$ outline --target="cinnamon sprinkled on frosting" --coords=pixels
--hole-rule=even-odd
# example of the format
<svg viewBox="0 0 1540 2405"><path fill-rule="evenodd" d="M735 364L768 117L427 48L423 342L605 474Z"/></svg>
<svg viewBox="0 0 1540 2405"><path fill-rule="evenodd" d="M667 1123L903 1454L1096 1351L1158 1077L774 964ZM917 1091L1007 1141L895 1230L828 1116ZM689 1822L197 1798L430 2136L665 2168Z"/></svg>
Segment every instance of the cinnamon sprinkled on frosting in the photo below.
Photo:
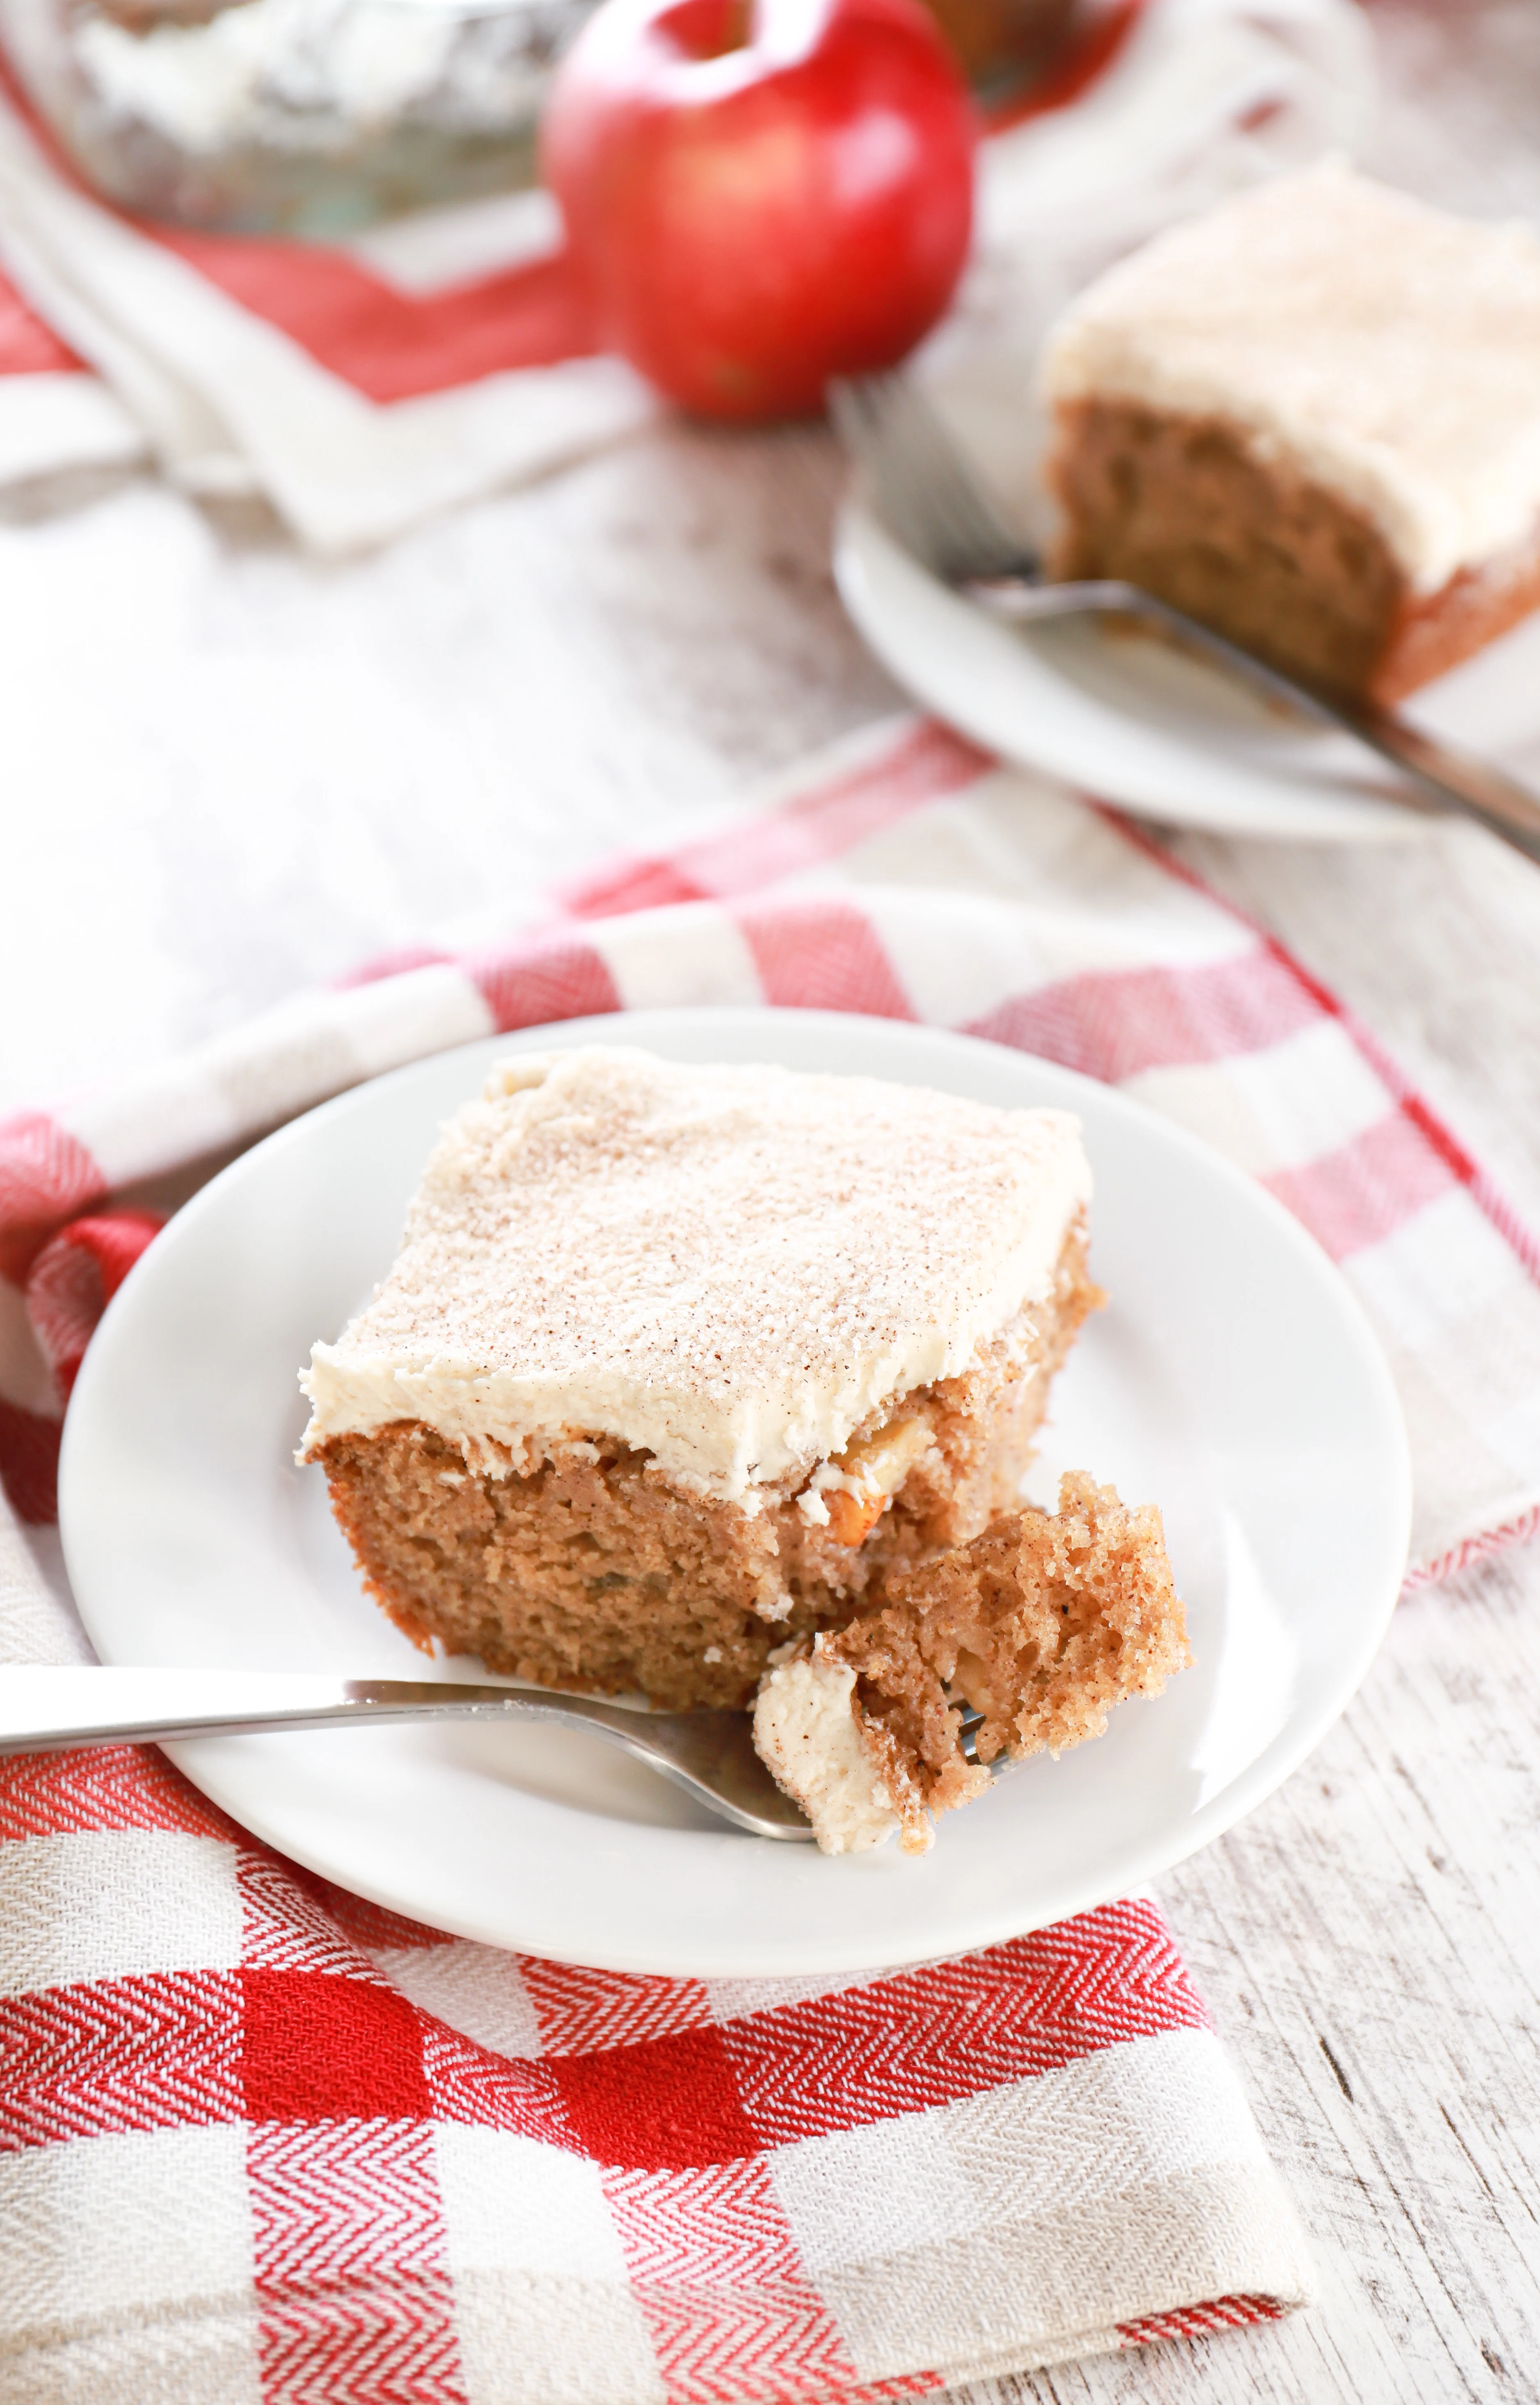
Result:
<svg viewBox="0 0 1540 2405"><path fill-rule="evenodd" d="M1077 1122L1063 1112L1004 1110L919 1089L763 1067L684 1065L626 1048L512 1057L444 1130L412 1208L400 1253L381 1291L334 1344L317 1343L302 1384L315 1407L302 1449L311 1454L329 1436L418 1418L461 1447L473 1468L523 1469L567 1443L603 1434L645 1451L679 1484L757 1510L764 1491L790 1492L875 1411L913 1388L957 1373L1026 1304L1048 1293L1065 1232L1090 1191Z"/></svg>

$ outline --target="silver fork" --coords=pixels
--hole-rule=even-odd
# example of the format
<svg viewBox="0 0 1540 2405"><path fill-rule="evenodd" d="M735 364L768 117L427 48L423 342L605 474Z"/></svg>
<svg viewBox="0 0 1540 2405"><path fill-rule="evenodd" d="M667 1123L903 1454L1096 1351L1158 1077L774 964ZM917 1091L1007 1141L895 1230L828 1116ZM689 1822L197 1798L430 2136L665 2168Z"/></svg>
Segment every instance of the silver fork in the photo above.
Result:
<svg viewBox="0 0 1540 2405"><path fill-rule="evenodd" d="M546 1722L576 1726L632 1755L741 1830L771 1839L811 1842L813 1831L798 1807L781 1792L752 1748L749 1715L741 1711L653 1712L580 1695L511 1685L343 1678L325 1674L121 1667L0 1667L0 1755L80 1747L338 1726L383 1726L413 1721Z"/></svg>
<svg viewBox="0 0 1540 2405"><path fill-rule="evenodd" d="M959 1747L964 1758L971 1765L978 1766L977 1734L983 1724L985 1714L979 1709L961 1700L959 1728ZM1001 1757L988 1766L993 1776L1010 1765L1008 1757Z"/></svg>
<svg viewBox="0 0 1540 2405"><path fill-rule="evenodd" d="M1540 859L1540 795L1489 763L1434 738L1393 710L1303 687L1192 618L1131 584L1116 580L1047 581L1041 556L1015 530L962 457L936 413L906 376L898 372L831 382L830 407L838 431L862 471L870 499L889 532L940 580L993 613L1022 624L1081 614L1133 616L1204 654L1266 698L1353 735L1408 779L1407 801L1426 811L1465 811L1533 858Z"/></svg>

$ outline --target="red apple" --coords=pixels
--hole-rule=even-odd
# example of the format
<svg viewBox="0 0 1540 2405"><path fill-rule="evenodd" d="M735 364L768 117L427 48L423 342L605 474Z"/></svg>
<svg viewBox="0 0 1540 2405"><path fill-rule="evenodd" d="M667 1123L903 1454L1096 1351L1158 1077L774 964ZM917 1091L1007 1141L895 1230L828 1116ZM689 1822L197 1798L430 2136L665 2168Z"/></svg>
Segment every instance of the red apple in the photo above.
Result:
<svg viewBox="0 0 1540 2405"><path fill-rule="evenodd" d="M932 21L917 0L756 0L749 22L739 0L605 0L562 63L549 99L542 134L542 169L563 212L574 260L591 285L607 340L672 399L703 415L747 421L817 410L830 376L878 368L903 357L940 316L961 272L971 236L974 119L968 91Z"/></svg>

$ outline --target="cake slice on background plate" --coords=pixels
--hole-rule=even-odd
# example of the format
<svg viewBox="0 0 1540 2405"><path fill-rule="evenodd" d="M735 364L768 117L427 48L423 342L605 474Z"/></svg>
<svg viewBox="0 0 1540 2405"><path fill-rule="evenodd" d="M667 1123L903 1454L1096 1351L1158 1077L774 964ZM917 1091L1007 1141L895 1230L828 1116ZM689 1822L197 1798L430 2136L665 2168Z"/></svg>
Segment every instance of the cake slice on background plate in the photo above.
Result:
<svg viewBox="0 0 1540 2405"><path fill-rule="evenodd" d="M968 1541L1015 1502L1053 1375L1099 1295L1086 1272L1087 1165L1075 1118L1062 1112L996 1108L925 1089L765 1067L683 1065L630 1048L512 1055L446 1127L426 1169L396 1262L375 1297L334 1343L317 1343L302 1382L314 1406L300 1456L324 1466L335 1512L373 1595L406 1633L529 1681L643 1695L662 1706L749 1708L774 1649L848 1622L899 1568Z"/></svg>
<svg viewBox="0 0 1540 2405"><path fill-rule="evenodd" d="M803 1807L824 1852L861 1851L898 1834L904 1852L925 1852L933 1840L933 1816L969 1802L990 1785L989 1763L1065 1749L1104 1733L1112 1708L1132 1695L1155 1696L1189 1660L1183 1610L1172 1582L1157 1510L1124 1508L1113 1490L1074 1472L1062 1479L1057 1515L1029 1508L1002 1518L972 1542L889 1579L882 1607L838 1630L789 1647L765 1674L755 1707L755 1746L780 1785ZM980 1713L970 1759L963 1743L963 1707Z"/></svg>
<svg viewBox="0 0 1540 2405"><path fill-rule="evenodd" d="M1041 376L1055 431L1046 476L1063 519L1051 567L1056 577L1121 577L1163 598L1307 683L1390 703L1477 651L1540 603L1540 237L1524 225L1463 221L1331 162L1262 185L1157 237L1079 295L1048 339Z"/></svg>

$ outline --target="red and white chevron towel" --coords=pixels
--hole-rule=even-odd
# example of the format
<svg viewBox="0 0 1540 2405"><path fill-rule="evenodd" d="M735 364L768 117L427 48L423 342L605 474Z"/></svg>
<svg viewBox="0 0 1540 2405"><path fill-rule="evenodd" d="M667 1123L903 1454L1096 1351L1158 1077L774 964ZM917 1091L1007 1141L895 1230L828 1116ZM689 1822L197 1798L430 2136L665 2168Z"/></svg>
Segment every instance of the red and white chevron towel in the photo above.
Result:
<svg viewBox="0 0 1540 2405"><path fill-rule="evenodd" d="M1303 2293L1304 2250L1238 2087L1152 1904L1121 1903L984 1954L865 1981L720 1983L601 1975L441 1937L322 1886L245 1840L157 1757L124 1751L49 1765L0 1765L0 1860L8 1955L0 2015L0 2394L20 2405L805 2405L928 2396L944 2381L1273 2318Z"/></svg>
<svg viewBox="0 0 1540 2405"><path fill-rule="evenodd" d="M1309 2277L1294 2216L1153 1905L1133 1900L959 1962L826 1984L631 1979L513 1958L391 1920L275 1861L230 1827L150 1751L9 1764L1 1789L0 2393L26 2400L155 2397L157 2404L412 2405L783 2405L927 2394L941 2384L1274 2315L1302 2299ZM48 1515L59 1411L101 1304L157 1224L142 1197L363 1076L484 1033L626 1006L746 1001L862 1010L971 1030L1099 1075L1207 1136L1288 1201L1339 1261L1380 1329L1413 1429L1421 1576L1533 1526L1540 1499L1540 1290L1534 1252L1466 1154L1338 1005L1275 944L1170 865L1121 821L1001 770L928 722L883 727L754 813L586 878L539 907L309 995L141 1080L0 1128L0 1458L21 1512ZM65 1644L24 1550L0 1528L0 1652L40 1659Z"/></svg>
<svg viewBox="0 0 1540 2405"><path fill-rule="evenodd" d="M401 219L341 246L191 232L129 220L84 192L0 68L0 483L150 457L189 491L263 494L306 544L334 552L384 540L431 512L611 443L651 420L656 404L637 378L601 349L589 307L562 251L559 221L540 193ZM1090 238L1116 247L1243 180L1352 138L1368 78L1368 37L1353 0L1100 0L1080 50L1032 113L985 147L978 258L956 332L1031 342L1033 316L1057 296L1048 265Z"/></svg>

